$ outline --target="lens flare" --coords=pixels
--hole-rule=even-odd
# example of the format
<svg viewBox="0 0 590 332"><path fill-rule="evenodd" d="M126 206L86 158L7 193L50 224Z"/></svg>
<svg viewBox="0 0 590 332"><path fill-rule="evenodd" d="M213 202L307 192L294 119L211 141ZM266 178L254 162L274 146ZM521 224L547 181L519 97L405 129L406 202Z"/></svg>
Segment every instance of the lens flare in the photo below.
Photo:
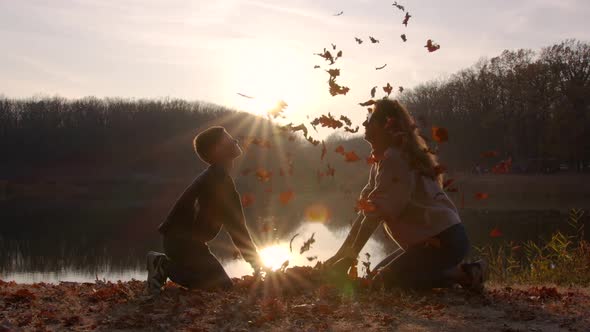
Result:
<svg viewBox="0 0 590 332"><path fill-rule="evenodd" d="M265 266L273 270L278 270L285 261L290 259L290 255L288 247L281 245L275 245L266 247L259 251L259 254Z"/></svg>
<svg viewBox="0 0 590 332"><path fill-rule="evenodd" d="M327 222L330 218L330 213L329 209L325 206L321 204L314 204L307 207L304 214L307 221L312 222L318 222L323 223Z"/></svg>

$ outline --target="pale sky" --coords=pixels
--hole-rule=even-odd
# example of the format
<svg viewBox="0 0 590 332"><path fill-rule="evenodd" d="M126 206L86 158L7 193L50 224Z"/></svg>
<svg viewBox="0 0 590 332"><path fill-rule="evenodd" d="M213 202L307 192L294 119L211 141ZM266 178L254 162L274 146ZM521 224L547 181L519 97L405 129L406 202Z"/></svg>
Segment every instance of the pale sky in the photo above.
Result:
<svg viewBox="0 0 590 332"><path fill-rule="evenodd" d="M279 99L287 101L287 120L297 123L329 111L336 115L347 114L359 125L367 112L356 103L370 99L369 90L374 85L384 86L388 82L408 88L425 81L444 77L472 64L481 58L498 55L503 49L529 48L536 49L569 38L588 40L590 9L589 0L484 1L474 0L439 1L413 0L399 1L412 15L407 28L402 25L403 13L392 6L393 1L375 0L299 0L283 1L261 0L45 0L0 0L0 93L8 97L28 97L41 94L75 98L84 96L150 98L170 97L212 102L234 108L261 112ZM350 87L348 95L329 96L326 68L341 68L338 84ZM332 42L345 54L332 66L314 54L330 47ZM423 46L429 37L442 46L440 50L429 54ZM369 43L369 35L381 40L377 45ZM252 100L237 96L238 92L256 97ZM358 46L353 37L360 37L365 42ZM404 32L409 42L402 43L400 36ZM384 70L374 69L386 63ZM317 63L323 69L312 69ZM332 15L344 10L341 16Z"/></svg>

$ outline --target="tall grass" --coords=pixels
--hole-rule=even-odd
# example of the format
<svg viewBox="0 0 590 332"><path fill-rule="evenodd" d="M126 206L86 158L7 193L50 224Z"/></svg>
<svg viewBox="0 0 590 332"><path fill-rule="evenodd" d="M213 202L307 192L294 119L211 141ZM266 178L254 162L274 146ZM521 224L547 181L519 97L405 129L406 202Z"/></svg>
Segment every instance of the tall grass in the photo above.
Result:
<svg viewBox="0 0 590 332"><path fill-rule="evenodd" d="M490 264L490 280L505 283L552 283L560 285L580 285L585 286L590 285L590 243L584 239L584 226L582 218L585 212L581 209L570 209L568 219L569 230L565 232L557 231L552 234L550 238L537 241L528 241L521 243L510 241L502 241L484 246L475 248L479 256L487 260Z"/></svg>

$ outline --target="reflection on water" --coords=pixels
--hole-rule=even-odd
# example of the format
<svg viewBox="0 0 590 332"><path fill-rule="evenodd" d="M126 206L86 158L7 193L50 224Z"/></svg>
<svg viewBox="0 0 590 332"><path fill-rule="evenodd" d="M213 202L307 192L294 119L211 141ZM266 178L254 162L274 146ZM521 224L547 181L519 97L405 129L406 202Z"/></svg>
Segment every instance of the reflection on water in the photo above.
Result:
<svg viewBox="0 0 590 332"><path fill-rule="evenodd" d="M277 248L264 255L275 270L281 266L285 260L289 259L289 266L315 265L317 261L324 261L336 252L348 233L350 227L342 228L336 231L328 229L323 223L302 223L300 227L283 239L275 241L260 249L264 252L267 247ZM134 279L142 280L146 278L147 274L144 266L140 264L134 264L127 267L114 268L104 263L101 267L93 266L91 270L71 267L61 268L56 271L45 271L11 272L0 274L0 279L7 281L13 280L20 283L48 282L55 283L62 281L83 282L93 282L97 279L114 281L119 280L124 281ZM242 259L222 258L221 261L230 277L238 277L252 273L253 271L249 264ZM369 253L372 267L386 256L384 245L371 238L361 252L361 260L366 260L365 253ZM310 250L300 255L299 251L301 246L313 233L316 240L311 246ZM289 241L296 233L301 234L294 239L292 244L293 252L289 251ZM358 271L363 271L362 262L359 261Z"/></svg>

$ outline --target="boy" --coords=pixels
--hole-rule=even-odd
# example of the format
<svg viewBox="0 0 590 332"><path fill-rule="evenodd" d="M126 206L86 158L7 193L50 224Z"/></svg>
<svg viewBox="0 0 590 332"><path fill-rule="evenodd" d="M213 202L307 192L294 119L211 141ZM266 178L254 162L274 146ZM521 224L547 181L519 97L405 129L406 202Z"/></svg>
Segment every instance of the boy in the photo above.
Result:
<svg viewBox="0 0 590 332"><path fill-rule="evenodd" d="M207 129L196 136L194 140L194 148L196 153L208 166L185 190L174 205L166 219L159 226L158 230L163 236L164 254L151 251L147 255L148 283L148 292L158 293L168 277L176 283L188 288L210 289L219 288L226 289L232 286L232 282L217 259L211 253L206 243L214 238L223 226L228 233L244 259L257 271L261 266L257 250L246 226L240 198L229 172L233 165L233 160L240 156L242 151L237 142L223 127L215 126Z"/></svg>

